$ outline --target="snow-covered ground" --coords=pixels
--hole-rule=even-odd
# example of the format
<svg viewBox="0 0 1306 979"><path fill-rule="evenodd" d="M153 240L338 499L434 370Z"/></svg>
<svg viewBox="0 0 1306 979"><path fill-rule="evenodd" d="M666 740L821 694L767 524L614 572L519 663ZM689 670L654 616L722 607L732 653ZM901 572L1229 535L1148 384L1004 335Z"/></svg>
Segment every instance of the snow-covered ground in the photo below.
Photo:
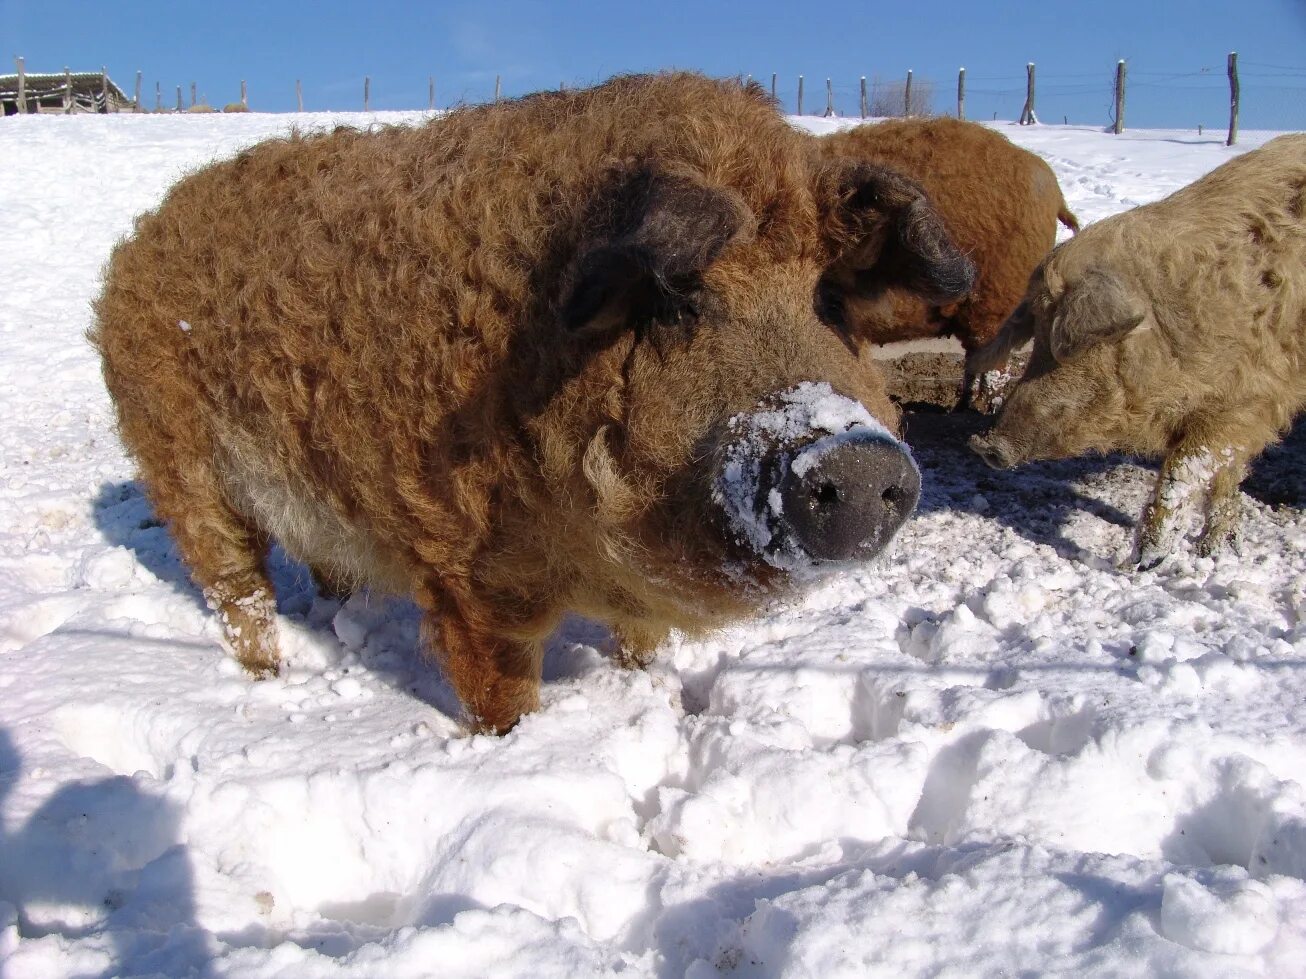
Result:
<svg viewBox="0 0 1306 979"><path fill-rule="evenodd" d="M1113 569L1154 471L1121 458L989 472L964 450L965 419L919 415L909 432L926 477L921 507L888 561L822 585L801 604L704 641L672 643L649 673L627 673L610 662L605 632L577 620L551 645L542 709L503 739L466 736L447 686L417 656L417 615L408 603L356 596L343 607L316 594L305 572L283 560L277 569L286 675L256 684L240 673L144 499L116 439L97 360L82 338L108 249L181 173L291 125L364 124L377 116L37 117L0 119L0 975L21 977L144 975L285 977L703 976L1306 975L1306 517L1301 496L1250 495L1243 553L1199 560L1186 549L1160 571L1129 576ZM1005 134L1048 157L1083 222L1162 196L1265 138L1231 148L1193 133L1001 126Z"/></svg>

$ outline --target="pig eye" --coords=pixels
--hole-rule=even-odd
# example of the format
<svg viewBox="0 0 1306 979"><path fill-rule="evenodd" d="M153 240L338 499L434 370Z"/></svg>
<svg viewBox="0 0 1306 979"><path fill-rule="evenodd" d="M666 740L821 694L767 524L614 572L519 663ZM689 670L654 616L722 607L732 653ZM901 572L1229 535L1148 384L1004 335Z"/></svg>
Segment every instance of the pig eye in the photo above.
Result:
<svg viewBox="0 0 1306 979"><path fill-rule="evenodd" d="M697 324L701 316L701 312L698 302L691 297L676 305L672 315L675 325L690 326Z"/></svg>
<svg viewBox="0 0 1306 979"><path fill-rule="evenodd" d="M643 315L636 325L641 331L653 325L677 328L687 330L697 325L702 315L703 297L699 291L691 288L684 291L675 290L658 293L643 311Z"/></svg>

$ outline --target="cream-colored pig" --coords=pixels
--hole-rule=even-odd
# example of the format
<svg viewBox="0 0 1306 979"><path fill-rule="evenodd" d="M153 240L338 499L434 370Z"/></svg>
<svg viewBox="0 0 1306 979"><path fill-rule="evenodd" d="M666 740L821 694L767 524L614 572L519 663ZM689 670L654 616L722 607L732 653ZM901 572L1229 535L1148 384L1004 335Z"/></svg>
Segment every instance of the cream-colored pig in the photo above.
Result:
<svg viewBox="0 0 1306 979"><path fill-rule="evenodd" d="M1122 451L1165 459L1153 494L1138 525L1133 563L1145 569L1157 565L1169 552L1183 529L1184 505L1196 492L1205 496L1205 524L1196 546L1206 555L1235 538L1239 523L1239 487L1250 461L1280 436L1306 404L1306 133L1282 136L1225 164L1170 197L1096 223L1056 249L1032 276L1026 298L991 344L978 353L978 371L1033 337L1034 345L1028 368L989 434L972 438L972 446L991 466L1006 467L1033 460L1071 457L1090 452Z"/></svg>

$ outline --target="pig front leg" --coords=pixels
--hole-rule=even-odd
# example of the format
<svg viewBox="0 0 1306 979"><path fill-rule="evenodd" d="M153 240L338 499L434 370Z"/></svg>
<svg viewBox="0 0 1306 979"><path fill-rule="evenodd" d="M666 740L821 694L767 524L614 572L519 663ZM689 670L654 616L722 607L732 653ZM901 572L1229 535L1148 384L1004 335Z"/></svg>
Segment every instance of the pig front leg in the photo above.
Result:
<svg viewBox="0 0 1306 979"><path fill-rule="evenodd" d="M1205 523L1196 548L1201 556L1209 555L1233 539L1237 530L1240 511L1238 487L1245 473L1246 454L1226 446L1216 450L1196 440L1185 440L1165 458L1152 495L1137 526L1134 547L1128 565L1139 570L1150 570L1156 567L1172 552L1191 515L1193 506L1199 498L1205 499Z"/></svg>
<svg viewBox="0 0 1306 979"><path fill-rule="evenodd" d="M477 608L446 599L435 610L422 601L428 612L423 625L427 648L434 652L448 681L462 704L474 733L503 734L516 725L521 716L538 708L542 669L543 649L540 643L514 639L497 633L484 619Z"/></svg>
<svg viewBox="0 0 1306 979"><path fill-rule="evenodd" d="M964 374L961 398L957 406L958 411L972 408L982 414L996 414L1001 406L1014 381L1009 365L1005 364L976 375L968 373Z"/></svg>
<svg viewBox="0 0 1306 979"><path fill-rule="evenodd" d="M1197 541L1196 549L1199 556L1208 557L1226 548L1236 546L1241 526L1242 504L1239 487L1246 475L1250 456L1243 450L1227 448L1220 453L1220 463L1211 482L1206 503L1204 527Z"/></svg>

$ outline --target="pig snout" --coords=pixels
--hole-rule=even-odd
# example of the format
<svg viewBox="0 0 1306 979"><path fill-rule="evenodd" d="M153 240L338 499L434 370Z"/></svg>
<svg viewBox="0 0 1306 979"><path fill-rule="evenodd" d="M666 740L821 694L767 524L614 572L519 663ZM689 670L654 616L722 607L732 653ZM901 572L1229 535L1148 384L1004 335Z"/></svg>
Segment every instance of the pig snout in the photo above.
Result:
<svg viewBox="0 0 1306 979"><path fill-rule="evenodd" d="M1019 457L1013 445L1005 437L991 433L987 435L978 435L972 436L968 443L971 449L977 454L991 467L997 469L1007 469L1017 464Z"/></svg>
<svg viewBox="0 0 1306 979"><path fill-rule="evenodd" d="M876 433L853 432L822 438L792 455L784 452L765 462L763 470L764 490L778 492L777 520L788 535L809 557L817 561L865 560L880 553L914 510L920 494L920 473L901 444Z"/></svg>
<svg viewBox="0 0 1306 979"><path fill-rule="evenodd" d="M731 418L714 480L713 498L721 510L728 540L739 548L746 567L756 560L800 578L839 562L869 560L884 550L915 508L920 492L920 475L908 449L859 402L834 392L827 382L805 382L763 399L754 409Z"/></svg>

